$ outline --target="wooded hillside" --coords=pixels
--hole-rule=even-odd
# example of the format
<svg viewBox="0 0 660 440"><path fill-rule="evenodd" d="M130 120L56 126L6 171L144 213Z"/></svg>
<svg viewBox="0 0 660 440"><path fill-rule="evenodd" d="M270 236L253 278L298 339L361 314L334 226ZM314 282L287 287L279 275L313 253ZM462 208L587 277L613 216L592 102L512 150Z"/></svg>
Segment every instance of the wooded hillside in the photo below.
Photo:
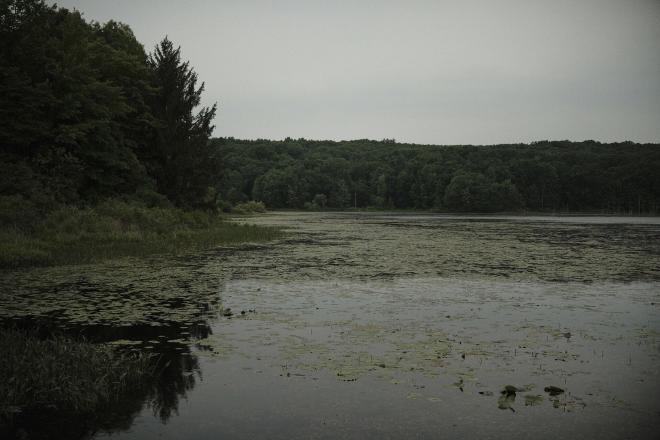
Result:
<svg viewBox="0 0 660 440"><path fill-rule="evenodd" d="M604 144L592 141L578 142L537 142L530 145L444 146L399 144L391 140L378 141L362 140L338 142L288 139L282 142L262 140L250 141L223 138L212 141L220 153L224 167L224 174L219 186L221 197L231 203L249 199L261 200L273 208L334 208L363 207L485 212L530 210L535 211L589 211L629 213L657 213L660 209L660 146L649 144L643 145L631 143Z"/></svg>

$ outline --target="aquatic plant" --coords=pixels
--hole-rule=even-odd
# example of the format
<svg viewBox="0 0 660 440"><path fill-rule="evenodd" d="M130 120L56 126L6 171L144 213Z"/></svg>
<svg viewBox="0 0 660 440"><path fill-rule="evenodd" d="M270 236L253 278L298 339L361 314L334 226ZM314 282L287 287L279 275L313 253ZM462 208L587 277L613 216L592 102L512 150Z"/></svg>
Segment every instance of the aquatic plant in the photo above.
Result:
<svg viewBox="0 0 660 440"><path fill-rule="evenodd" d="M143 378L152 373L151 355L121 352L111 347L74 339L61 334L42 338L36 330L0 329L0 397L0 424L10 424L14 417L24 412L53 411L77 414L91 414L102 410L118 400L129 390L139 388Z"/></svg>

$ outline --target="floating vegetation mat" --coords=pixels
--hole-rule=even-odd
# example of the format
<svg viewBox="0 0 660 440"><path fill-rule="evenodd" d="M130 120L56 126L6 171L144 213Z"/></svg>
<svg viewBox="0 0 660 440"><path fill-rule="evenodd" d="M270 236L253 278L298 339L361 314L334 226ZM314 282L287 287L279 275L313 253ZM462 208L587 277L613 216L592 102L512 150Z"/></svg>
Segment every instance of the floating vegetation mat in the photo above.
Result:
<svg viewBox="0 0 660 440"><path fill-rule="evenodd" d="M161 391L156 417L146 408L127 433L125 427L104 427L99 434L137 438L203 436L246 438L408 438L413 433L420 438L555 437L653 438L659 423L660 405L660 224L635 224L604 220L554 221L550 219L283 213L256 217L245 221L282 228L290 233L278 243L220 248L189 256L118 260L99 265L39 269L0 273L0 320L15 325L49 325L127 350L154 352L163 358L167 367L159 382Z"/></svg>

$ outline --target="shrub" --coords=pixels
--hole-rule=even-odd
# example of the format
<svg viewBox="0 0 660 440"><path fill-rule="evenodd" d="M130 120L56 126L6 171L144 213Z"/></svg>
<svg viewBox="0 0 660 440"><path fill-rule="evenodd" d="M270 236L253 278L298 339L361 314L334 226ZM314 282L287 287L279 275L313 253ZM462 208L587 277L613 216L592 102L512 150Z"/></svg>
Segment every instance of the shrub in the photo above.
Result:
<svg viewBox="0 0 660 440"><path fill-rule="evenodd" d="M266 207L264 203L260 201L249 201L242 203L238 204L233 208L232 212L239 214L243 214L262 213L266 212Z"/></svg>
<svg viewBox="0 0 660 440"><path fill-rule="evenodd" d="M41 220L41 214L39 208L34 202L19 195L12 195L8 196L0 196L0 225L4 227L13 226L19 226L25 228L33 225L37 223Z"/></svg>

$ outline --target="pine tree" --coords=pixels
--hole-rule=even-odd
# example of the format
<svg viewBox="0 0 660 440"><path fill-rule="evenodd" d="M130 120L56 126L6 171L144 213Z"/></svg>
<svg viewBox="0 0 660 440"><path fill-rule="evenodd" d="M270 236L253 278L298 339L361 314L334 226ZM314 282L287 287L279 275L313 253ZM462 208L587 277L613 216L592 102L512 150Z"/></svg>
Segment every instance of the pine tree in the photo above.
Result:
<svg viewBox="0 0 660 440"><path fill-rule="evenodd" d="M210 206L215 198L213 186L218 174L218 162L209 143L214 126L211 125L216 113L217 106L203 107L195 114L195 110L200 104L204 83L197 87L197 74L193 71L188 62L181 62L180 47L176 48L167 37L157 45L148 62L154 74L158 89L151 109L158 122L153 150L150 158L144 158L149 172L156 180L159 191L167 196L175 204L185 207L199 207Z"/></svg>

